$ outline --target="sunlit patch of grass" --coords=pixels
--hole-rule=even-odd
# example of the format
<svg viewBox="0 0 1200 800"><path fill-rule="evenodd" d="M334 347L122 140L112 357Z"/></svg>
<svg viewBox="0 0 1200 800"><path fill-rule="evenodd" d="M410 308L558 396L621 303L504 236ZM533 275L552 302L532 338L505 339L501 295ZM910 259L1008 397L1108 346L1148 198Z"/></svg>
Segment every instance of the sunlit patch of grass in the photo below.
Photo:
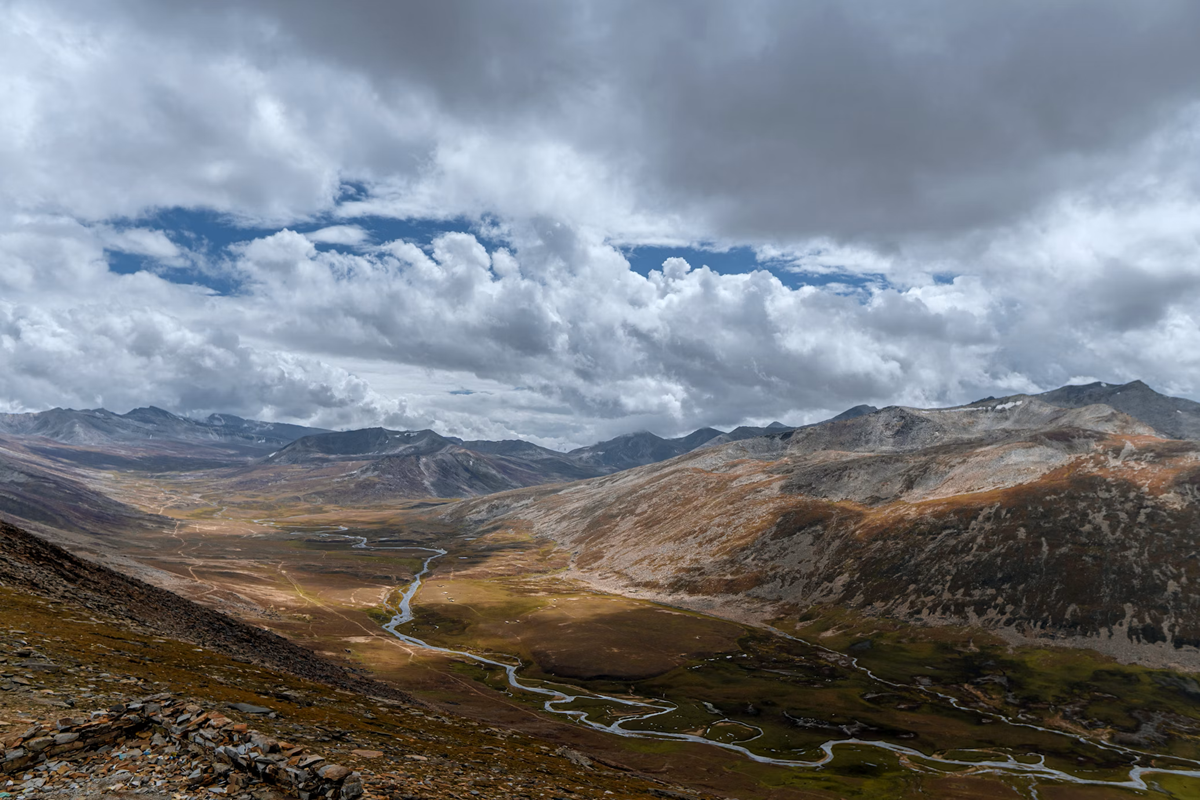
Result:
<svg viewBox="0 0 1200 800"><path fill-rule="evenodd" d="M1162 775L1149 775L1146 782L1151 786L1155 787L1160 791L1177 800L1200 800L1200 780L1180 776Z"/></svg>
<svg viewBox="0 0 1200 800"><path fill-rule="evenodd" d="M530 665L530 676L582 678L610 677L629 680L662 673L698 656L734 650L741 627L719 620L681 613L642 602L595 593L568 583L560 585L508 579L484 580L461 578L439 572L425 582L414 606L418 617L405 631L440 645L513 653Z"/></svg>

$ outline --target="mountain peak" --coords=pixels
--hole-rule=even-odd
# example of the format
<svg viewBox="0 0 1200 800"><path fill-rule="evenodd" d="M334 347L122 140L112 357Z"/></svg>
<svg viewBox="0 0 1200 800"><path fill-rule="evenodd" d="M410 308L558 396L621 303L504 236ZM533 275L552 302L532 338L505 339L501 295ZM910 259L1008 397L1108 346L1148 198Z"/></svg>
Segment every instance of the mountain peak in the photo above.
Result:
<svg viewBox="0 0 1200 800"><path fill-rule="evenodd" d="M1099 404L1107 405L1152 427L1162 436L1179 439L1200 439L1200 404L1190 400L1161 394L1141 380L1134 380L1124 384L1098 382L1082 385L1068 385L1035 396L1038 400L1064 408L1078 408L1086 405Z"/></svg>
<svg viewBox="0 0 1200 800"><path fill-rule="evenodd" d="M310 461L339 460L368 460L384 456L403 455L424 455L436 452L455 444L431 430L409 431L396 431L377 426L349 431L325 432L302 436L268 457L269 461L281 463L302 463Z"/></svg>
<svg viewBox="0 0 1200 800"><path fill-rule="evenodd" d="M876 406L861 404L848 409L833 417L830 421L840 421L852 419L870 414L879 410Z"/></svg>

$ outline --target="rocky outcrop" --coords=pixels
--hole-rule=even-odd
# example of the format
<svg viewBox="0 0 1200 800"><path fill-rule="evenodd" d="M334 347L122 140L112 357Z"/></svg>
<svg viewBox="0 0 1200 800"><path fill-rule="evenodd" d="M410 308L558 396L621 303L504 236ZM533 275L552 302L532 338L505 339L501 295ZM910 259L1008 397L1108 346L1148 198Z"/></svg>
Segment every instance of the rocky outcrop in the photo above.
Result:
<svg viewBox="0 0 1200 800"><path fill-rule="evenodd" d="M69 765L103 749L111 751L132 741L134 748L125 759L128 767L108 776L110 786L118 780L151 783L157 775L149 770L138 778L137 760L147 745L158 749L165 758L185 751L203 763L179 778L187 788L214 786L214 794L237 794L255 783L273 784L302 799L355 800L363 795L362 777L350 768L326 761L323 757L256 731L214 710L205 710L199 705L178 700L167 694L156 694L83 716L61 718L53 722L39 722L0 741L4 746L0 775L31 774L21 788L45 793L53 789L55 778L71 772Z"/></svg>

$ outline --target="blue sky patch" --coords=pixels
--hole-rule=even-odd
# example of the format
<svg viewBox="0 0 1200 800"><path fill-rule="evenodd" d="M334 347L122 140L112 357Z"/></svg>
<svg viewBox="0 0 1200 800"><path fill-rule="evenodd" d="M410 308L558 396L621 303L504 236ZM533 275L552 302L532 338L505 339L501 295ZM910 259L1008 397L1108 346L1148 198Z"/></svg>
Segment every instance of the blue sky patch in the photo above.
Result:
<svg viewBox="0 0 1200 800"><path fill-rule="evenodd" d="M202 285L220 294L235 294L240 288L238 277L222 267L232 245L268 236L285 228L304 234L339 225L360 227L369 234L364 247L402 239L428 250L435 238L447 232L471 233L491 252L509 243L491 233L501 228L494 219L485 219L481 222L465 218L445 219L401 219L379 216L338 218L328 215L280 227L261 227L215 211L171 208L141 218L117 221L116 228L140 227L163 231L175 244L197 255L199 263L187 267L169 265L149 256L117 250L106 251L111 271L126 275L146 269L174 282ZM684 258L694 268L705 266L720 274L742 274L762 269L770 270L785 286L794 289L803 286L843 286L852 291L887 282L883 275L835 271L814 272L798 270L786 261L760 261L752 248L743 246L725 249L679 246L634 246L620 249L634 271L642 275L661 268L663 262L672 257ZM321 252L355 250L353 245L317 241L314 246ZM348 184L343 189L349 198L362 190Z"/></svg>
<svg viewBox="0 0 1200 800"><path fill-rule="evenodd" d="M705 266L720 274L741 274L763 269L770 271L788 288L795 289L804 286L821 286L842 285L856 289L887 283L885 276L877 273L857 273L841 271L817 272L798 270L785 261L760 261L752 247L737 247L721 250L692 247L648 246L621 248L623 253L635 271L642 275L661 268L664 261L673 257L683 258L694 268Z"/></svg>

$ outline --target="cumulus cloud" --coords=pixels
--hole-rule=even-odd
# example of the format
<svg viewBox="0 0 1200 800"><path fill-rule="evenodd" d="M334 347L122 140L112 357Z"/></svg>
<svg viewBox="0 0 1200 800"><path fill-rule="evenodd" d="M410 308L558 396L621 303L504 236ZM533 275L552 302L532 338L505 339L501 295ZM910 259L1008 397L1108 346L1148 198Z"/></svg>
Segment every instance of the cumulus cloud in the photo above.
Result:
<svg viewBox="0 0 1200 800"><path fill-rule="evenodd" d="M57 406L129 408L150 402L196 413L223 408L266 417L305 419L337 425L351 424L366 416L410 422L402 398L384 399L372 392L365 382L342 370L309 358L258 349L242 344L237 336L214 328L190 327L171 315L148 310L83 304L69 310L41 310L0 302L0 361L4 369L0 392L25 409Z"/></svg>
<svg viewBox="0 0 1200 800"><path fill-rule="evenodd" d="M1200 370L1193 355L1200 345L1181 271L1165 251L1157 264L1163 284L1126 286L1128 297L1115 298L1111 271L1086 256L1065 260L1067 238L1045 234L1022 258L1003 248L979 275L907 286L873 285L849 295L830 285L790 288L766 270L724 275L675 257L642 276L599 234L536 223L513 236L514 246L487 248L472 234L445 232L424 249L402 241L355 253L317 249L306 236L286 229L231 248L231 269L243 277L242 291L222 297L143 273L117 276L105 270L102 235L81 226L72 240L55 226L13 240L59 276L73 274L88 287L87 298L50 288L56 281L11 285L22 302L0 302L0 393L30 408L73 403L122 407L150 402L199 414L217 410L334 425L385 424L434 427L467 436L533 435L550 444L577 444L642 426L673 433L706 424L725 425L782 417L791 422L810 421L858 402L949 403L1006 389L1024 392L1086 374L1145 378L1171 389ZM1038 281L1050 266L1073 278L1054 290ZM1119 302L1130 323L1098 328ZM25 274L13 248L3 274ZM468 383L484 391L461 393Z"/></svg>
<svg viewBox="0 0 1200 800"><path fill-rule="evenodd" d="M0 41L0 399L5 407L158 405L341 425L435 426L458 435L532 435L547 443L575 444L645 426L673 434L704 424L812 420L859 402L955 403L987 394L1052 387L1080 375L1143 380L1179 394L1200 393L1200 224L1196 4L1013 2L994 7L935 1L901 13L890 3L551 2L420 4L291 2L172 4L127 0L105 3L12 1ZM694 253L638 272L618 248L651 244L748 247L758 259L733 275L716 272ZM162 209L200 210L247 232L215 250L155 218ZM455 228L430 236L377 232L380 219ZM182 268L223 276L225 293L168 279ZM119 276L109 268L115 252L145 259L147 271Z"/></svg>
<svg viewBox="0 0 1200 800"><path fill-rule="evenodd" d="M128 228L123 230L103 229L103 241L108 249L170 261L178 260L182 253L180 249L163 231L143 228Z"/></svg>

